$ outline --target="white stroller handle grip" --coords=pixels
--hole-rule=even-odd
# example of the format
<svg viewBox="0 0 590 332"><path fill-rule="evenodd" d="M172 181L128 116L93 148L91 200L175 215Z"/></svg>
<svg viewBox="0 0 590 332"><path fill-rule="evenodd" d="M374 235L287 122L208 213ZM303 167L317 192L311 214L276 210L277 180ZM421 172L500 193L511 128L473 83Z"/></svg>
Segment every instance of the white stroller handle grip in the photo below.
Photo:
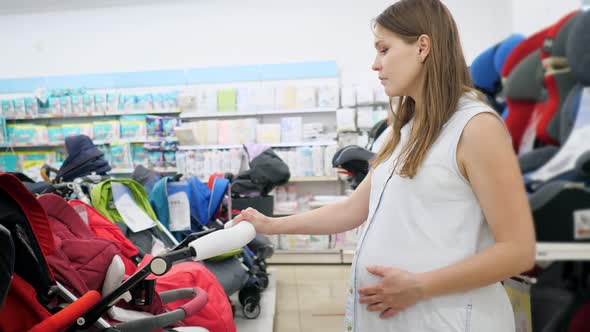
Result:
<svg viewBox="0 0 590 332"><path fill-rule="evenodd" d="M195 240L188 244L189 247L193 248L196 254L193 259L196 261L200 261L223 254L230 251L244 247L256 237L256 230L252 224L244 221L230 228L216 231Z"/></svg>
<svg viewBox="0 0 590 332"><path fill-rule="evenodd" d="M230 220L226 223L224 224L224 228L227 229L232 227L233 225L233 220L234 219Z"/></svg>

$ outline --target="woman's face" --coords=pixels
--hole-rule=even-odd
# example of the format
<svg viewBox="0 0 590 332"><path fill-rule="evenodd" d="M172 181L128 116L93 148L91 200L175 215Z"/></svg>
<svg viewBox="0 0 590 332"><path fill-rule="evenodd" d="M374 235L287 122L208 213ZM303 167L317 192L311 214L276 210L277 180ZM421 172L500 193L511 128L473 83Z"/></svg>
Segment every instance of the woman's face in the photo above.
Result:
<svg viewBox="0 0 590 332"><path fill-rule="evenodd" d="M377 72L379 77L387 95L391 97L398 96L410 96L415 99L419 87L421 82L422 63L423 59L418 41L409 44L404 41L394 33L377 25L375 31L375 46L377 53L373 64L372 69Z"/></svg>

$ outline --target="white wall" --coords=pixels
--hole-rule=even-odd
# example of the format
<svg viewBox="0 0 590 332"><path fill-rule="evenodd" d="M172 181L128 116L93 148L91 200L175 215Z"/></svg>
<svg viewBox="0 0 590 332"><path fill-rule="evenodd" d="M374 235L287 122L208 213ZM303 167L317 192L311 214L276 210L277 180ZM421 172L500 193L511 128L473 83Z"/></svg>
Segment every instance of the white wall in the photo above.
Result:
<svg viewBox="0 0 590 332"><path fill-rule="evenodd" d="M27 5L40 7L32 14L18 14L19 8L1 11L6 15L0 17L0 46L0 78L143 70L173 68L219 66L316 60L336 60L343 72L343 81L376 82L370 68L374 54L370 21L390 4L393 0L299 0L295 1L277 0L226 0L170 1L166 4L153 4L141 5L134 1L127 5L107 8L88 8L72 10L50 6L43 8L43 0L26 0ZM445 0L458 23L468 63L482 50L505 37L513 30L512 11L523 13L526 9L507 0ZM64 1L68 4L80 4L76 1ZM522 1L537 4L541 1ZM1 0L0 7L8 2Z"/></svg>
<svg viewBox="0 0 590 332"><path fill-rule="evenodd" d="M526 35L530 35L555 22L565 15L574 10L581 8L582 0L513 0L512 16L513 26L513 31Z"/></svg>

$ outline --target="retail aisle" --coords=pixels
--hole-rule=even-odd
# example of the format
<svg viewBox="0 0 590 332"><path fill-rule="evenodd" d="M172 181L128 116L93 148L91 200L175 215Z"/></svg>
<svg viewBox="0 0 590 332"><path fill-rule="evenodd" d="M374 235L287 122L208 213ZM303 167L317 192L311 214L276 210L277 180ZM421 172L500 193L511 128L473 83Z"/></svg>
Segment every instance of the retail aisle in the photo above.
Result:
<svg viewBox="0 0 590 332"><path fill-rule="evenodd" d="M261 302L262 311L260 317L254 321L243 318L239 308L236 315L237 332L342 332L348 275L351 265L318 266L274 265L270 267L271 275L269 287L263 294ZM233 303L238 303L236 298ZM276 302L276 308L272 307Z"/></svg>
<svg viewBox="0 0 590 332"><path fill-rule="evenodd" d="M344 310L350 265L318 266L303 266L277 265L273 267L277 282L277 300L274 324L274 332L340 332L343 328Z"/></svg>

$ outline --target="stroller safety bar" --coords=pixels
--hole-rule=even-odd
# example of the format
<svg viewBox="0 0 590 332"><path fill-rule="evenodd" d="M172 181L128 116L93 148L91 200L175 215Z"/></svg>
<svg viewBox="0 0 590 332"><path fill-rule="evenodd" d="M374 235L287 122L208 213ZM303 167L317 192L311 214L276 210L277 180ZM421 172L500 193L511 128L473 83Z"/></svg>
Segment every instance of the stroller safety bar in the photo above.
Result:
<svg viewBox="0 0 590 332"><path fill-rule="evenodd" d="M149 331L156 330L173 324L197 313L205 306L208 300L208 294L200 288L192 289L194 296L190 301L173 311L165 313L152 317L135 320L129 322L118 324L112 327L119 332L126 332Z"/></svg>
<svg viewBox="0 0 590 332"><path fill-rule="evenodd" d="M76 324L80 323L80 315L86 311L100 300L100 294L96 291L89 291L73 303L72 303L54 315L46 319L29 330L29 332L58 331L62 331L72 324L76 320Z"/></svg>
<svg viewBox="0 0 590 332"><path fill-rule="evenodd" d="M119 287L109 294L105 296L88 311L77 320L77 326L81 329L85 329L89 328L113 305L117 302L120 296L134 287L143 280L150 274L158 275L162 275L169 271L173 264L176 262L191 258L196 261L201 261L247 245L255 237L256 233L254 226L247 222L241 222L235 226L210 233L187 244L187 247L177 249L163 255L155 257L146 265L137 271L130 277L123 282ZM186 310L191 310L195 306L189 306Z"/></svg>

